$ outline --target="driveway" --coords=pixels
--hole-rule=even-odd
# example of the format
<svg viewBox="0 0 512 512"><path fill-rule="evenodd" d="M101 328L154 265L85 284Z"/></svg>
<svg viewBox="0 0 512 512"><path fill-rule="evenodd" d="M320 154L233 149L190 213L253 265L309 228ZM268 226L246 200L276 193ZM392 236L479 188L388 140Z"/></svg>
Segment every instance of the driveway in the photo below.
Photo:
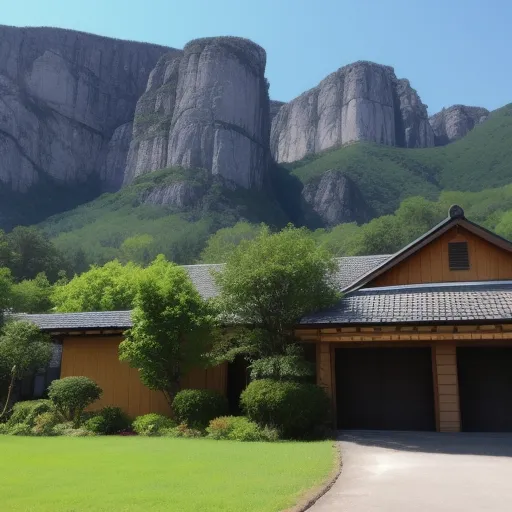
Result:
<svg viewBox="0 0 512 512"><path fill-rule="evenodd" d="M507 512L512 511L512 434L457 434L382 432L345 432L340 436L343 462L343 468L340 476L332 488L311 508L311 512L445 512L478 512L482 511Z"/></svg>

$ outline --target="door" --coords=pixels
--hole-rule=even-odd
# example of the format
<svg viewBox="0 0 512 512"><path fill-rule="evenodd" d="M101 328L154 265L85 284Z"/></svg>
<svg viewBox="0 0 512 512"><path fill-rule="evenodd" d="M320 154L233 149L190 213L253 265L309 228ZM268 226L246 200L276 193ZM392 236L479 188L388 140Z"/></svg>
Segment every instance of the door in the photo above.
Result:
<svg viewBox="0 0 512 512"><path fill-rule="evenodd" d="M345 429L396 430L417 430L430 431L435 430L435 417L431 349L427 348L353 348L336 350L335 362L337 413L338 428Z"/></svg>
<svg viewBox="0 0 512 512"><path fill-rule="evenodd" d="M503 432L512 431L512 348L496 347L458 347L457 352L457 357L460 403L462 430L470 432Z"/></svg>

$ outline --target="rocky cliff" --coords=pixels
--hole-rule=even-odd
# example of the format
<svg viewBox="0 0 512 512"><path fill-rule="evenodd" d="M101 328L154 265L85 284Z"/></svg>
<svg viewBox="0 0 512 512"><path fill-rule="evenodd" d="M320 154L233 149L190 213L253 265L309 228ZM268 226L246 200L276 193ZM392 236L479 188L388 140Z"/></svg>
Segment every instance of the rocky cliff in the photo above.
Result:
<svg viewBox="0 0 512 512"><path fill-rule="evenodd" d="M66 30L50 28L20 28L0 26L0 182L16 191L24 192L44 178L71 185L82 183L93 177L101 180L103 189L116 189L122 180L131 131L131 123L137 101L146 87L149 74L162 54L171 50L161 46L118 40Z"/></svg>
<svg viewBox="0 0 512 512"><path fill-rule="evenodd" d="M304 93L281 108L272 123L270 147L273 155L277 162L291 162L332 147L358 141L368 141L391 145L400 145L406 147L429 147L434 145L434 137L428 122L426 107L406 80L397 80L393 68L368 62L357 62L342 68L328 76L316 87Z"/></svg>
<svg viewBox="0 0 512 512"><path fill-rule="evenodd" d="M438 146L447 144L463 137L478 124L486 120L489 115L489 111L485 108L460 105L454 105L439 112L430 118L430 123L435 134L435 144Z"/></svg>
<svg viewBox="0 0 512 512"><path fill-rule="evenodd" d="M182 54L168 54L161 59L152 73L145 93L137 104L133 133L124 181L126 185L140 174L171 166L207 169L213 176L218 175L243 187L261 189L270 158L268 144L270 131L268 85L264 75L266 62L266 54L262 47L242 38L221 37L195 40L186 45Z"/></svg>

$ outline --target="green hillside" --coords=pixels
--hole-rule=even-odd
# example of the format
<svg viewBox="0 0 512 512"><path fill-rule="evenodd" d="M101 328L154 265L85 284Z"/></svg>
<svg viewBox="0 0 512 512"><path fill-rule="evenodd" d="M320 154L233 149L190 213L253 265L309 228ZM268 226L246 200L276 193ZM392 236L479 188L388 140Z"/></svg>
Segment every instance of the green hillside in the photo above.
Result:
<svg viewBox="0 0 512 512"><path fill-rule="evenodd" d="M486 122L478 126L461 140L443 147L423 149L406 149L366 143L355 144L321 154L308 157L303 160L286 165L301 181L305 183L320 176L329 169L341 169L357 183L368 203L380 215L393 212L404 198L417 195L432 199L436 198L441 190L452 190L475 191L502 186L512 182L512 103L494 112Z"/></svg>

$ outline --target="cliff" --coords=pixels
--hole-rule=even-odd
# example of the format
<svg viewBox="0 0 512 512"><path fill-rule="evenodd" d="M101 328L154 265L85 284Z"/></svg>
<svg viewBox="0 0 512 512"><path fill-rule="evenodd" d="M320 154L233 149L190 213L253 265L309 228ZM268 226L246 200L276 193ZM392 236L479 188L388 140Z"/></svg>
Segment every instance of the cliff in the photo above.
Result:
<svg viewBox="0 0 512 512"><path fill-rule="evenodd" d="M128 146L128 135L136 104L146 86L149 74L161 55L171 49L155 45L113 39L66 30L51 28L21 28L0 26L0 144L2 155L0 162L0 182L14 191L25 192L44 178L68 185L75 185L94 178L102 182L101 189L115 189L122 180Z"/></svg>
<svg viewBox="0 0 512 512"><path fill-rule="evenodd" d="M277 162L291 162L333 147L357 141L370 141L392 146L399 145L406 147L429 147L434 145L434 137L428 122L426 110L419 97L406 80L398 81L394 73L393 68L368 62L356 62L340 69L327 77L316 87L304 93L281 108L272 123L271 138L270 144L272 153Z"/></svg>
<svg viewBox="0 0 512 512"><path fill-rule="evenodd" d="M441 146L462 138L478 124L486 120L489 115L489 111L485 108L460 105L454 105L441 111L430 118L430 123L435 134L435 142L436 146Z"/></svg>
<svg viewBox="0 0 512 512"><path fill-rule="evenodd" d="M266 53L260 46L241 38L219 37L195 40L187 44L181 55L169 54L161 59L152 73L145 93L137 104L133 133L125 174L124 183L129 185L138 175L159 169L174 166L205 169L213 176L220 176L246 188L262 188L269 161L269 151L268 142L270 129L268 87L265 77Z"/></svg>

